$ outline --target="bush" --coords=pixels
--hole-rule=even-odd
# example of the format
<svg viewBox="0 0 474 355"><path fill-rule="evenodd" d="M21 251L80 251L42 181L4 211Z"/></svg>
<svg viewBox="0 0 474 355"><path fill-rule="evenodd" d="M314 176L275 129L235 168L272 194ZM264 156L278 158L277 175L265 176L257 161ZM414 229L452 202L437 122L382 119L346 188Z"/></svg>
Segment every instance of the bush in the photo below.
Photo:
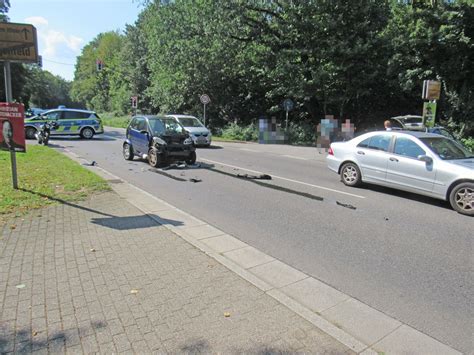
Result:
<svg viewBox="0 0 474 355"><path fill-rule="evenodd" d="M289 144L300 145L314 145L316 140L315 133L315 125L310 122L290 122L288 130L288 140Z"/></svg>
<svg viewBox="0 0 474 355"><path fill-rule="evenodd" d="M474 152L474 137L469 137L467 138L461 139L462 143L470 150L473 152Z"/></svg>
<svg viewBox="0 0 474 355"><path fill-rule="evenodd" d="M258 141L258 128L256 125L252 124L242 127L233 123L226 127L222 131L222 137L229 139L245 141Z"/></svg>

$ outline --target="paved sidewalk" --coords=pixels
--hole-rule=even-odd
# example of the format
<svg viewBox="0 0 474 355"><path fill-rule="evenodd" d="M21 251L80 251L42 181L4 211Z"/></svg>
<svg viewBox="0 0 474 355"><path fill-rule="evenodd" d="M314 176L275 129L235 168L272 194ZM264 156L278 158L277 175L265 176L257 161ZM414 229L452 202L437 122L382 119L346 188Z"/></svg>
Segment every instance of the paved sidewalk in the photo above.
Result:
<svg viewBox="0 0 474 355"><path fill-rule="evenodd" d="M352 351L259 289L235 274L136 208L113 192L107 192L93 197L84 203L59 205L35 211L25 217L12 220L2 228L0 240L0 353L39 351L43 353L102 353L123 352L147 353L151 352L190 353L280 353L293 352L348 354Z"/></svg>

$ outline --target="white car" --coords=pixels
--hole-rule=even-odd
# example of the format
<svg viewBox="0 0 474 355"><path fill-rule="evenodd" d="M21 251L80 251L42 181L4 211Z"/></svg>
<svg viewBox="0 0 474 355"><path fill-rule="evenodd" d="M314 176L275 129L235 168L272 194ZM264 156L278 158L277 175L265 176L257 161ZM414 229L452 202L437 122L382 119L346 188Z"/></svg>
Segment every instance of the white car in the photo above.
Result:
<svg viewBox="0 0 474 355"><path fill-rule="evenodd" d="M332 143L328 152L327 161L329 169L341 175L341 179L344 184L350 186L357 186L363 182L385 186L449 201L453 209L462 214L474 216L474 155L460 144L442 135L412 131L377 131L361 135L349 141Z"/></svg>
<svg viewBox="0 0 474 355"><path fill-rule="evenodd" d="M203 146L210 147L212 140L212 136L211 131L202 124L200 120L193 116L188 115L170 114L166 117L172 117L182 125L190 135L193 141L196 146Z"/></svg>

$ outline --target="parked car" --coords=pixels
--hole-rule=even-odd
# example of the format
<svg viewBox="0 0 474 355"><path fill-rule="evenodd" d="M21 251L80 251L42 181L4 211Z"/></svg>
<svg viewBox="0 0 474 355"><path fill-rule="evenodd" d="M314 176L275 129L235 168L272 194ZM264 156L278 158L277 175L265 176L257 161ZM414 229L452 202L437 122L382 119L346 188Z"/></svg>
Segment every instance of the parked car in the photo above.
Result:
<svg viewBox="0 0 474 355"><path fill-rule="evenodd" d="M407 115L405 116L401 116L393 117L389 119L392 124L392 129L399 130L409 130L424 131L430 133L434 133L443 135L456 141L454 134L444 127L440 126L430 127L425 127L423 124L423 120L422 116L412 115Z"/></svg>
<svg viewBox="0 0 474 355"><path fill-rule="evenodd" d="M441 135L415 131L376 131L361 135L349 141L332 143L328 152L327 161L329 169L341 175L342 182L348 186L357 186L364 182L389 187L449 201L453 209L462 214L474 216L474 155L459 143Z"/></svg>
<svg viewBox="0 0 474 355"><path fill-rule="evenodd" d="M25 117L28 118L36 116L47 111L47 110L39 108L29 108L25 113Z"/></svg>
<svg viewBox="0 0 474 355"><path fill-rule="evenodd" d="M188 132L193 140L194 144L197 146L205 146L210 147L212 139L212 135L210 130L204 126L200 120L193 116L187 115L170 114L166 117L170 117L178 121Z"/></svg>
<svg viewBox="0 0 474 355"><path fill-rule="evenodd" d="M74 109L53 109L40 114L29 119L25 119L25 137L28 139L34 139L36 133L43 123L54 121L57 125L57 129L51 131L51 135L79 135L83 138L90 139L97 134L101 134L104 132L102 122L99 116L93 111Z"/></svg>
<svg viewBox="0 0 474 355"><path fill-rule="evenodd" d="M196 160L195 146L190 136L182 125L173 118L162 116L134 116L126 130L126 138L123 144L123 155L126 160L133 160L135 156L146 158L151 166L157 167L171 161L184 161L188 164L194 164Z"/></svg>

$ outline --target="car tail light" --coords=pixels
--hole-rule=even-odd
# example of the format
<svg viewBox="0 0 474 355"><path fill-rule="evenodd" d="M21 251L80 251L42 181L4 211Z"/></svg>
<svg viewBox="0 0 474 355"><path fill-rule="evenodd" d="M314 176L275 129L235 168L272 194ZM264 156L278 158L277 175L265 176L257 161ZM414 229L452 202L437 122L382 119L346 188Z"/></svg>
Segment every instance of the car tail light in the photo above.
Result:
<svg viewBox="0 0 474 355"><path fill-rule="evenodd" d="M334 155L334 153L332 149L332 147L329 147L328 151L328 155Z"/></svg>

